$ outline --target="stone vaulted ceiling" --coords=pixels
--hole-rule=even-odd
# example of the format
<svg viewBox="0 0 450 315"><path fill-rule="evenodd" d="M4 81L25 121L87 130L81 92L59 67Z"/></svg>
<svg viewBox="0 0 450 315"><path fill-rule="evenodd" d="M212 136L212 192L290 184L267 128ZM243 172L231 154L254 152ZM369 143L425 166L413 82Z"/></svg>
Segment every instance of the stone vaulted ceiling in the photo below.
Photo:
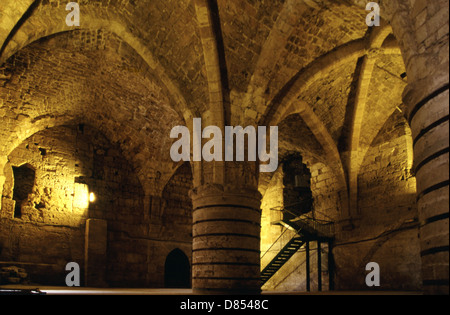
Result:
<svg viewBox="0 0 450 315"><path fill-rule="evenodd" d="M112 142L119 144L143 181L150 185L156 171L164 170L163 178L169 179L177 166L170 162L170 129L179 124L191 125L193 117L202 117L215 124L249 125L264 124L280 125L281 151L298 151L314 160L330 164L341 173L356 173L366 151L385 123L396 111L402 109L401 94L406 84L405 69L400 51L389 27L369 28L365 23L366 11L356 1L300 0L219 0L215 1L197 0L79 0L81 11L81 27L68 27L65 22L67 0L0 0L0 134L2 141L0 155L6 156L22 141L38 131L57 125L86 122L98 127Z"/></svg>

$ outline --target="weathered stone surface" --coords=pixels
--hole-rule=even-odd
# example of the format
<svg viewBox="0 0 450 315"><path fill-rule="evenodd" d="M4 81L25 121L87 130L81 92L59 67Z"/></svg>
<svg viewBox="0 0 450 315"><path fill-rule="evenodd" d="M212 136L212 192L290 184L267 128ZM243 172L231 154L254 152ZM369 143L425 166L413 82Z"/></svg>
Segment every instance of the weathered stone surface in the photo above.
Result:
<svg viewBox="0 0 450 315"><path fill-rule="evenodd" d="M0 284L27 284L28 279L28 275L25 269L14 266L9 266L11 267L2 267L0 270Z"/></svg>
<svg viewBox="0 0 450 315"><path fill-rule="evenodd" d="M364 289L364 265L372 259L384 265L384 290L423 290L429 293L448 293L448 211L448 0L382 1L381 7L382 26L370 28L366 25L366 1L230 0L81 1L81 26L73 29L65 24L65 1L1 0L0 11L0 261L33 264L31 276L60 285L67 261L78 261L84 269L86 219L106 220L106 282L112 286L163 286L166 256L178 247L194 264L194 287L201 289L257 289L260 262L259 251L266 252L285 230L271 224L283 217L276 209L285 207L282 167L272 174L257 174L257 163L197 163L180 165L170 160L170 130L177 125L191 126L193 117L201 117L211 125L279 125L280 159L292 153L300 154L311 175L314 217L335 222L335 246L330 249L337 267L329 273L337 289ZM304 290L303 253L298 253L264 288L280 290ZM227 245L252 250L251 254L228 250L231 263L246 262L247 266L234 269L217 265L229 262L221 249ZM89 204L87 185L95 193L96 201ZM210 246L213 253L193 252L204 246ZM19 166L31 169L20 174ZM27 182L34 170L36 179Z"/></svg>

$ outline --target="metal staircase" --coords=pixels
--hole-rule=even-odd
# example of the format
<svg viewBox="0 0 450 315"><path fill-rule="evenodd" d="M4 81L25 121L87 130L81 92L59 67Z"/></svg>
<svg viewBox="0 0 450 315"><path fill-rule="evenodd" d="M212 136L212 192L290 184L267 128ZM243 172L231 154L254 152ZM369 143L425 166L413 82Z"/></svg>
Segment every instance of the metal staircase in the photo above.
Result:
<svg viewBox="0 0 450 315"><path fill-rule="evenodd" d="M271 223L274 225L280 225L287 228L262 257L264 257L284 235L289 230L295 232L295 236L290 239L287 243L267 265L261 273L262 284L264 284L283 267L290 258L301 248L307 243L312 241L329 242L334 238L334 225L332 221L317 220L307 215L296 217L293 213L286 209L277 210L285 213L284 219Z"/></svg>
<svg viewBox="0 0 450 315"><path fill-rule="evenodd" d="M301 237L293 237L288 243L276 256L265 268L261 273L261 277L263 284L267 282L290 258L306 243Z"/></svg>

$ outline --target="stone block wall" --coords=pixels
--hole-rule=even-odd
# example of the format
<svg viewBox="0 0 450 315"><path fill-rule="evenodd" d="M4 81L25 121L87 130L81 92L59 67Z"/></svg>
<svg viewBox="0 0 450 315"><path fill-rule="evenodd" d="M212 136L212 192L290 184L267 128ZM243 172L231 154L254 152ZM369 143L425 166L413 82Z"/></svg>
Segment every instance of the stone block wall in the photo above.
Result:
<svg viewBox="0 0 450 315"><path fill-rule="evenodd" d="M282 232L282 227L272 225L272 222L278 221L282 219L282 213L279 211L275 211L271 209L281 209L284 203L283 198L283 172L281 166L274 174L268 184L267 190L265 190L261 205L262 213L261 224L262 228L261 235L261 250L262 254L266 253Z"/></svg>
<svg viewBox="0 0 450 315"><path fill-rule="evenodd" d="M192 206L188 194L192 186L192 176L189 165L183 166L167 185L162 197L150 196L145 193L135 172L116 145L111 144L104 136L88 125L54 127L40 132L27 139L10 154L4 172L6 178L3 191L0 212L0 264L5 265L25 266L32 283L52 285L65 285L65 265L70 262L78 262L84 275L86 270L85 261L95 266L92 260L107 262L103 275L89 273L94 282L103 286L136 287L163 286L165 257L175 248L179 248L191 257ZM14 216L16 202L14 198L15 182L13 167L27 165L35 171L35 180L30 183L31 191L21 205L21 215ZM87 219L105 221L104 235L85 234ZM106 239L106 251L96 251L95 241ZM89 201L91 192L95 200ZM98 252L105 257L98 257Z"/></svg>
<svg viewBox="0 0 450 315"><path fill-rule="evenodd" d="M385 124L366 153L358 179L358 207L357 214L352 216L352 225L342 218L346 192L340 188L332 169L320 162L308 163L311 174L311 188L314 200L314 211L318 219L335 222L336 237L332 245L331 278L335 290L369 290L365 283L366 272L365 267L369 262L377 262L381 269L382 290L421 290L421 266L419 242L418 219L416 201L416 179L411 172L412 164L412 146L411 133L406 121L397 110ZM303 247L264 285L263 290L306 291L305 256ZM275 175L267 188L263 199L263 222L269 220L264 215L272 204L283 207L283 200L276 200L275 195L283 190L282 182L277 182ZM263 250L269 246L269 239L273 242L285 231L280 227L271 226L267 221L262 227L262 238ZM315 245L311 245L311 291L317 290L317 251ZM327 254L322 254L323 266L322 279L328 279ZM281 238L273 248L280 250L288 240ZM323 291L328 289L329 280L323 280ZM271 259L262 260L263 269ZM290 233L285 238L294 236Z"/></svg>
<svg viewBox="0 0 450 315"><path fill-rule="evenodd" d="M365 266L372 261L380 264L381 272L382 290L421 290L421 268L419 242L418 219L416 201L416 181L411 172L412 162L408 152L408 142L410 138L409 129L405 120L401 118L401 114L397 111L387 122L375 139L367 153L361 168L358 180L358 217L353 221L354 229L350 231L339 229L333 251L336 264L336 289L345 290L356 289L365 290L369 289L365 283Z"/></svg>

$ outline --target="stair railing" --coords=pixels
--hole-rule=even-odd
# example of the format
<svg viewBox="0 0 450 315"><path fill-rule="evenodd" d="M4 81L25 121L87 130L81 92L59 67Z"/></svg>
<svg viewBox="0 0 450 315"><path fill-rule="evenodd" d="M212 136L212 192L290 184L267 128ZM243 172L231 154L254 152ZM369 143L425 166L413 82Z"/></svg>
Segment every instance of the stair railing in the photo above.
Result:
<svg viewBox="0 0 450 315"><path fill-rule="evenodd" d="M319 235L327 237L333 237L335 233L335 227L334 222L323 220L313 218L307 215L303 215L298 218L298 220L293 221L297 223L299 222L303 223L314 231L318 233Z"/></svg>
<svg viewBox="0 0 450 315"><path fill-rule="evenodd" d="M278 242L288 231L290 231L289 229L285 229L284 231L273 243L264 253L261 257L261 260L266 256ZM297 234L303 229L298 229L300 230L296 231L296 235Z"/></svg>
<svg viewBox="0 0 450 315"><path fill-rule="evenodd" d="M335 227L334 223L330 217L321 213L316 211L312 214L305 214L300 216L294 213L286 208L291 208L296 205L291 205L287 207L280 206L280 207L271 208L272 211L277 211L288 214L292 216L294 222L302 224L303 222L303 229L308 232L314 234L319 234L325 237L333 237L335 234ZM317 213L329 219L329 220L316 219L314 215Z"/></svg>

